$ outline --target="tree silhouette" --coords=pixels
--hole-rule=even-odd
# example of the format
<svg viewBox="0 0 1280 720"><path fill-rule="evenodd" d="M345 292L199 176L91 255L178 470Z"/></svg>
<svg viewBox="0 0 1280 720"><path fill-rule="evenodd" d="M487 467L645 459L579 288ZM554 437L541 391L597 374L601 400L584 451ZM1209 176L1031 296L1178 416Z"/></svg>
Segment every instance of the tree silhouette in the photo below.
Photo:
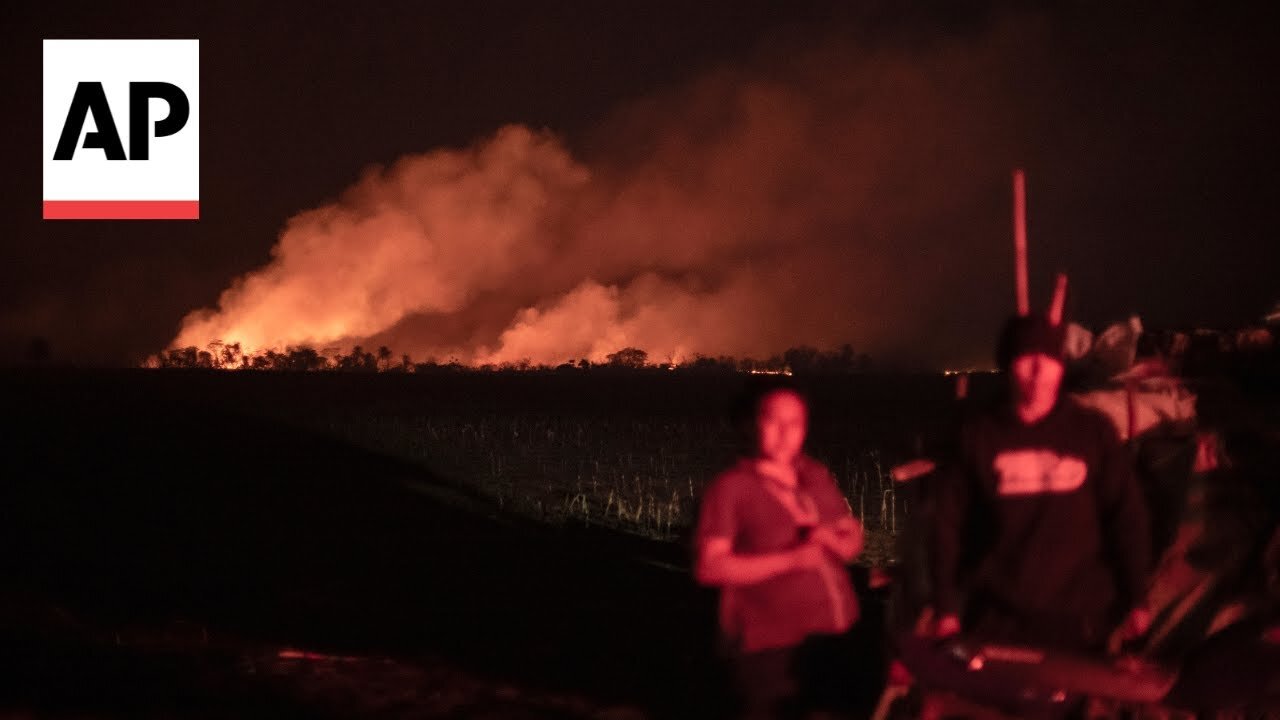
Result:
<svg viewBox="0 0 1280 720"><path fill-rule="evenodd" d="M295 371L309 371L326 369L329 361L311 347L290 348L287 355L281 358L282 367L275 369L283 369Z"/></svg>
<svg viewBox="0 0 1280 720"><path fill-rule="evenodd" d="M641 349L633 347L626 347L606 356L607 364L613 367L640 368L646 366L648 359L648 353Z"/></svg>
<svg viewBox="0 0 1280 720"><path fill-rule="evenodd" d="M339 355L336 359L337 368L341 370L367 372L376 372L378 368L377 358L371 353L363 350L362 346L356 345L348 356Z"/></svg>
<svg viewBox="0 0 1280 720"><path fill-rule="evenodd" d="M809 373L815 371L818 367L820 354L818 350L810 346L799 346L790 348L783 353L785 364L795 373Z"/></svg>

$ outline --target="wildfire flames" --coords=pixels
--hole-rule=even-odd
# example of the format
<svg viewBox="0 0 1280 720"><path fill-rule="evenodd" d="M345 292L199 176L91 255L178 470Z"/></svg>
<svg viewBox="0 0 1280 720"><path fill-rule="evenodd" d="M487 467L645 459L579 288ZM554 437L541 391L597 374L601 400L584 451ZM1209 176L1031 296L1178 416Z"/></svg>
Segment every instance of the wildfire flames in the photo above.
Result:
<svg viewBox="0 0 1280 720"><path fill-rule="evenodd" d="M618 109L576 153L552 133L510 125L466 149L442 149L402 158L389 167L370 169L334 203L295 215L280 235L268 264L235 280L213 308L190 312L171 345L204 347L214 341L239 344L246 353L304 345L319 349L385 345L416 358L456 358L464 363L600 361L623 346L644 348L653 361L679 361L694 354L764 357L800 343L826 348L850 341L861 351L892 352L905 337L937 334L936 309L947 307L939 279L975 268L1005 267L1001 235L978 242L989 228L939 229L959 213L990 201L971 176L981 154L1002 154L1001 93L1010 93L999 40L984 40L983 50L943 44L913 53L853 49L843 44L760 56L749 69L720 70ZM1003 183L1008 161L987 161L993 183ZM1009 282L984 282L998 307ZM981 302L966 307L979 318L1000 314ZM992 212L993 226L1003 228L1004 213Z"/></svg>

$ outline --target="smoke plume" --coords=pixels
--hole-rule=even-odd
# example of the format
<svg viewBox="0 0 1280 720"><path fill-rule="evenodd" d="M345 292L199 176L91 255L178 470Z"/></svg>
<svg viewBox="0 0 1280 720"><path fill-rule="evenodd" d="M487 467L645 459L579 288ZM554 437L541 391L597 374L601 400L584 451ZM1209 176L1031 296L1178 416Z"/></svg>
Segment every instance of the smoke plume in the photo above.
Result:
<svg viewBox="0 0 1280 720"><path fill-rule="evenodd" d="M268 264L235 280L213 308L188 313L172 346L238 342L248 352L302 345L320 348L383 344L418 359L455 357L465 363L596 361L624 346L641 347L655 360L681 360L696 354L764 357L801 343L827 348L846 342L875 356L910 356L923 337L934 354L973 318L998 319L1009 285L1004 248L1010 129L1022 120L1011 108L1032 108L1011 57L1035 58L1035 24L999 25L968 39L934 39L903 50L860 46L843 37L809 46L782 42L740 67L717 69L616 109L576 151L554 133L510 124L468 148L435 150L370 169L334 203L300 213L287 222ZM976 278L963 314L952 297L961 277ZM959 218L990 217L986 226L963 226Z"/></svg>

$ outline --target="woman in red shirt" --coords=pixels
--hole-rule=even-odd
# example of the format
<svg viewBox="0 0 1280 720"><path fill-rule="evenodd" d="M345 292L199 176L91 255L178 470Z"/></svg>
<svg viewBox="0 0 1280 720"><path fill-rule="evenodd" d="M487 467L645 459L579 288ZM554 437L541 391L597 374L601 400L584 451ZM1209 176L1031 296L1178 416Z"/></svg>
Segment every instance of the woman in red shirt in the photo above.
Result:
<svg viewBox="0 0 1280 720"><path fill-rule="evenodd" d="M846 566L862 549L862 531L826 467L802 452L808 421L808 403L794 387L780 386L760 391L754 404L754 452L717 476L705 490L696 531L695 577L699 583L720 588L720 628L730 647L745 717L786 717L827 693L813 682L821 676L831 677L831 668L815 667L831 642L846 634L857 618L858 606Z"/></svg>

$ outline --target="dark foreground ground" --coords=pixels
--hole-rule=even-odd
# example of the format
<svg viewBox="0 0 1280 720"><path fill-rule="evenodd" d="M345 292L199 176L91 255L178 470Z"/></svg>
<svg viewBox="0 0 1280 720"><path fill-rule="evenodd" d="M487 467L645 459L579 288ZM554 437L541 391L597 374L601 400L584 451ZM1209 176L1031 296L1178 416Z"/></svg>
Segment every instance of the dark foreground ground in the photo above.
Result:
<svg viewBox="0 0 1280 720"><path fill-rule="evenodd" d="M272 419L273 413L216 401L222 380L199 379L200 393L184 393L182 381L124 374L10 373L0 378L8 422L0 462L0 561L0 667L0 716L46 718L326 718L568 718L713 717L723 708L712 636L713 597L690 583L684 545L573 524L553 526L505 514L452 478ZM854 673L873 693L879 677L873 623L868 623L868 664Z"/></svg>

